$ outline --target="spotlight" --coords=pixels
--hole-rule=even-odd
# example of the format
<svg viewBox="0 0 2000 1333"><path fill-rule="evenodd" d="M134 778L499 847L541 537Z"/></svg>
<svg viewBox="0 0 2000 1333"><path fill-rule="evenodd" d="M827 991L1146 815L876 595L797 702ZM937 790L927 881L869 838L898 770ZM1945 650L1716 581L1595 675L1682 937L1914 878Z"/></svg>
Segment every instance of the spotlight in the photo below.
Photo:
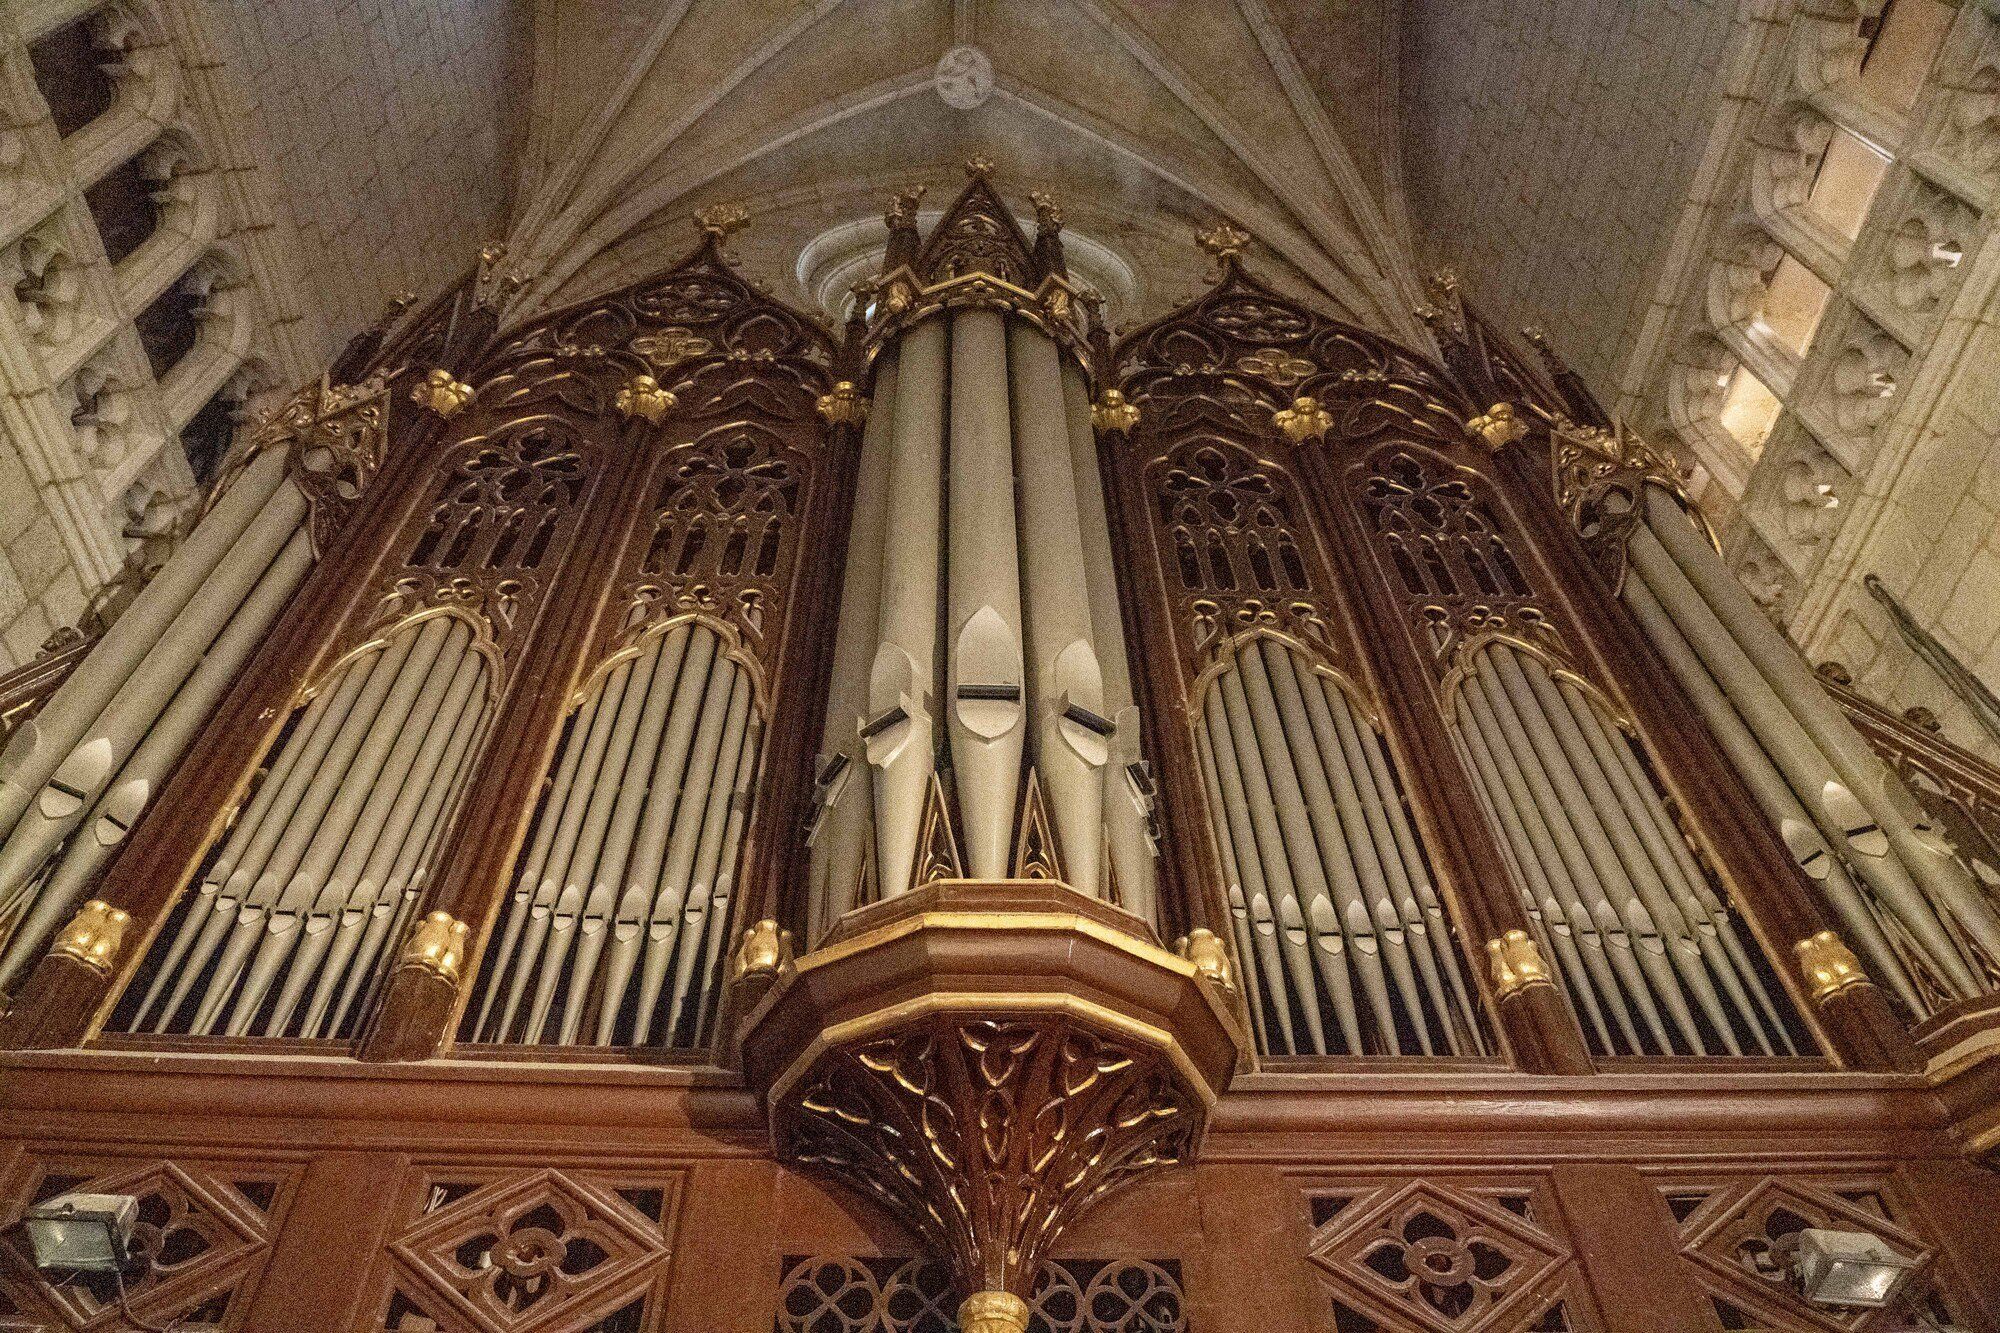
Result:
<svg viewBox="0 0 2000 1333"><path fill-rule="evenodd" d="M76 1272L122 1272L129 1260L129 1247L137 1217L138 1200L131 1195L68 1193L26 1209L22 1221L28 1235L37 1269Z"/></svg>
<svg viewBox="0 0 2000 1333"><path fill-rule="evenodd" d="M1806 1299L1816 1305L1843 1308L1881 1308L1890 1302L1914 1266L1914 1261L1896 1252L1876 1236L1867 1233L1824 1229L1805 1229L1796 1234L1796 1249L1790 1260L1791 1275Z"/></svg>

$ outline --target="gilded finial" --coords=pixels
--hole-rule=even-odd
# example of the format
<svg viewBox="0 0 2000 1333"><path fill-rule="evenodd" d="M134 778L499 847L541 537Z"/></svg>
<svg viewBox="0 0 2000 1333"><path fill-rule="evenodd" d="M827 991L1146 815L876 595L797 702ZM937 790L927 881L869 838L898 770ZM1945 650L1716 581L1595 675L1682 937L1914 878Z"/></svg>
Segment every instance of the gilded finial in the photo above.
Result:
<svg viewBox="0 0 2000 1333"><path fill-rule="evenodd" d="M428 372L424 380L413 386L409 396L411 401L445 419L453 417L472 401L477 393L474 387L455 378L449 370L434 368Z"/></svg>
<svg viewBox="0 0 2000 1333"><path fill-rule="evenodd" d="M977 154L966 159L963 165L967 176L974 180L981 180L991 176L995 169L994 161L985 154Z"/></svg>
<svg viewBox="0 0 2000 1333"><path fill-rule="evenodd" d="M1466 426L1469 432L1484 442L1489 449L1496 451L1525 437L1528 432L1528 426L1511 403L1501 402L1492 405L1483 413L1467 419Z"/></svg>
<svg viewBox="0 0 2000 1333"><path fill-rule="evenodd" d="M851 381L841 380L827 393L817 399L817 409L822 418L830 424L837 426L859 426L866 420L869 409L869 401Z"/></svg>
<svg viewBox="0 0 2000 1333"><path fill-rule="evenodd" d="M1302 395L1295 398L1289 408L1276 410L1273 414L1273 423L1288 440L1295 445L1323 439L1332 426L1332 418L1315 397Z"/></svg>
<svg viewBox="0 0 2000 1333"><path fill-rule="evenodd" d="M1030 1321L1031 1311L1027 1304L1018 1297L1003 1291L985 1290L974 1293L961 1304L958 1314L958 1326L962 1333L1026 1333Z"/></svg>
<svg viewBox="0 0 2000 1333"><path fill-rule="evenodd" d="M1121 434L1128 434L1140 421L1140 410L1136 404L1128 402L1120 390L1113 388L1104 391L1092 409L1091 418L1093 426L1097 431Z"/></svg>
<svg viewBox="0 0 2000 1333"><path fill-rule="evenodd" d="M1795 944L1795 952L1815 1003L1822 1003L1833 996L1856 986L1872 984L1855 954L1833 930L1823 930Z"/></svg>
<svg viewBox="0 0 2000 1333"><path fill-rule="evenodd" d="M1505 1000L1532 986L1553 986L1553 980L1537 944L1524 930L1507 930L1501 938L1487 940L1490 967L1497 1000Z"/></svg>
<svg viewBox="0 0 2000 1333"><path fill-rule="evenodd" d="M526 283L526 272L519 267L502 269L502 265L508 254L506 246L498 243L489 243L480 249L478 266L474 279L474 297L477 304L489 307L497 306Z"/></svg>
<svg viewBox="0 0 2000 1333"><path fill-rule="evenodd" d="M895 194L885 218L886 224L892 228L914 225L919 204L927 192L928 186L921 184L913 184Z"/></svg>
<svg viewBox="0 0 2000 1333"><path fill-rule="evenodd" d="M1235 989L1233 967L1220 938L1213 932L1205 928L1196 928L1177 942L1176 951L1183 958L1194 964L1200 975L1211 984L1224 991L1233 993Z"/></svg>
<svg viewBox="0 0 2000 1333"><path fill-rule="evenodd" d="M751 218L746 206L736 202L719 202L697 210L693 216L699 229L705 235L713 236L719 242L744 227Z"/></svg>
<svg viewBox="0 0 2000 1333"><path fill-rule="evenodd" d="M50 955L67 958L107 977L113 970L122 942L124 931L130 919L128 913L101 900L93 899L85 904L55 938L49 951Z"/></svg>
<svg viewBox="0 0 2000 1333"><path fill-rule="evenodd" d="M1060 205L1052 194L1042 191L1030 191L1030 199L1035 209L1038 226L1044 230L1053 231L1060 230L1063 224L1063 215Z"/></svg>
<svg viewBox="0 0 2000 1333"><path fill-rule="evenodd" d="M767 918L756 923L746 929L733 959L733 976L738 981L752 975L777 976L790 969L793 960L792 935L790 931L781 929L775 920Z"/></svg>
<svg viewBox="0 0 2000 1333"><path fill-rule="evenodd" d="M444 911L432 911L415 927L400 955L397 968L427 972L454 988L458 985L469 926Z"/></svg>
<svg viewBox="0 0 2000 1333"><path fill-rule="evenodd" d="M1248 232L1236 226L1226 218L1222 218L1212 227L1195 231L1195 238L1199 247L1219 262L1226 261L1243 253L1252 239Z"/></svg>
<svg viewBox="0 0 2000 1333"><path fill-rule="evenodd" d="M662 387L653 375L636 373L617 392L614 398L614 407L627 418L642 418L650 424L657 426L677 403L676 395Z"/></svg>

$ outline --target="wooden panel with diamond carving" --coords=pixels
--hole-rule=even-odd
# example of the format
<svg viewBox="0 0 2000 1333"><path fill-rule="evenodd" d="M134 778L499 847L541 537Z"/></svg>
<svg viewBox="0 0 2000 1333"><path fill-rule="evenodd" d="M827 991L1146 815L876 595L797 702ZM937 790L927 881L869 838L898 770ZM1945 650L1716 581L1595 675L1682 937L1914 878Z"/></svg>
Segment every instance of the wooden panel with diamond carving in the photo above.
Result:
<svg viewBox="0 0 2000 1333"><path fill-rule="evenodd" d="M1857 1174L1848 1176L1769 1176L1731 1179L1678 1178L1660 1183L1659 1191L1677 1226L1682 1257L1725 1329L1768 1329L1794 1333L1836 1330L1899 1331L1913 1326L1912 1306L1941 1326L1955 1321L1939 1285L1949 1282L1938 1251L1911 1230L1909 1211L1895 1182L1882 1176ZM1880 1310L1817 1307L1806 1302L1784 1272L1783 1250L1807 1227L1874 1234L1915 1266L1901 1298Z"/></svg>
<svg viewBox="0 0 2000 1333"><path fill-rule="evenodd" d="M7 1220L11 1224L26 1207L72 1192L123 1194L138 1198L134 1270L123 1277L122 1294L129 1315L120 1312L121 1287L118 1274L80 1274L58 1278L36 1271L22 1230L9 1224L0 1243L0 1330L123 1330L143 1321L157 1326L178 1321L232 1333L244 1327L243 1320L291 1200L296 1170L290 1163L241 1163L29 1154L22 1160L5 1190Z"/></svg>
<svg viewBox="0 0 2000 1333"><path fill-rule="evenodd" d="M438 1167L413 1173L401 1220L377 1266L375 1312L362 1328L400 1333L638 1333L662 1328L664 1283L671 1257L682 1187L681 1174L670 1170L628 1177L550 1169L512 1172Z"/></svg>
<svg viewBox="0 0 2000 1333"><path fill-rule="evenodd" d="M1567 1238L1551 1186L1544 1177L1505 1180L1359 1180L1314 1188L1308 1193L1313 1230L1308 1256L1330 1301L1335 1333L1593 1333L1601 1329Z"/></svg>

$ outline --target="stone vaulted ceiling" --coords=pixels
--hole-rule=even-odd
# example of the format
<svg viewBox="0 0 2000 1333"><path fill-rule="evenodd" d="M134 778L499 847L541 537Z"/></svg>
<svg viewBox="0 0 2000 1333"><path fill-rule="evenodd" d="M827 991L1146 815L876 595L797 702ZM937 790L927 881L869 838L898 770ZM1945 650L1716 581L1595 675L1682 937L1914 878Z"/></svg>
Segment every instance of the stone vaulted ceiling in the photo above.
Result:
<svg viewBox="0 0 2000 1333"><path fill-rule="evenodd" d="M685 249L691 212L719 200L746 202L757 222L734 242L748 269L796 301L808 299L795 258L829 228L875 218L893 188L928 181L936 205L956 191L964 158L985 154L1010 199L1043 187L1058 194L1072 231L1110 247L1134 270L1134 292L1118 319L1149 317L1196 289L1203 273L1188 230L1227 214L1264 243L1256 262L1276 279L1377 328L1420 338L1409 311L1420 299L1409 261L1394 133L1395 6L1377 0L615 0L537 0L528 111L508 250L531 276L522 307L570 300L643 275ZM948 107L933 84L940 55L963 43L979 47L994 67L991 94L970 111Z"/></svg>

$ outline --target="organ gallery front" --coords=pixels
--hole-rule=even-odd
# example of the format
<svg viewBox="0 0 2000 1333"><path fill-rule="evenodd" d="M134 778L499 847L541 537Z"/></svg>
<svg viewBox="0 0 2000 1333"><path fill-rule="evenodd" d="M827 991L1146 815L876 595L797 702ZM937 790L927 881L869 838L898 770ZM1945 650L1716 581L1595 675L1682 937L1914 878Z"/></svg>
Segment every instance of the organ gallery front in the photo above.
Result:
<svg viewBox="0 0 2000 1333"><path fill-rule="evenodd" d="M1067 263L1061 206L972 162L956 199L893 196L883 253L838 320L788 307L731 258L742 210L708 208L687 256L607 296L502 321L521 276L495 248L467 278L369 332L247 435L192 535L103 635L0 681L8 740L0 762L0 1328L565 1333L1160 1333L1164 1330L1473 1333L2000 1328L2000 773L1806 664L1727 571L1669 459L1607 415L1539 339L1515 344L1435 281L1421 349L1329 316L1260 279L1250 236L1217 219L1185 256L1198 296L1114 337L1098 290ZM66 1269L38 1248L37 1217L80 1198L136 1201L122 1266Z"/></svg>

